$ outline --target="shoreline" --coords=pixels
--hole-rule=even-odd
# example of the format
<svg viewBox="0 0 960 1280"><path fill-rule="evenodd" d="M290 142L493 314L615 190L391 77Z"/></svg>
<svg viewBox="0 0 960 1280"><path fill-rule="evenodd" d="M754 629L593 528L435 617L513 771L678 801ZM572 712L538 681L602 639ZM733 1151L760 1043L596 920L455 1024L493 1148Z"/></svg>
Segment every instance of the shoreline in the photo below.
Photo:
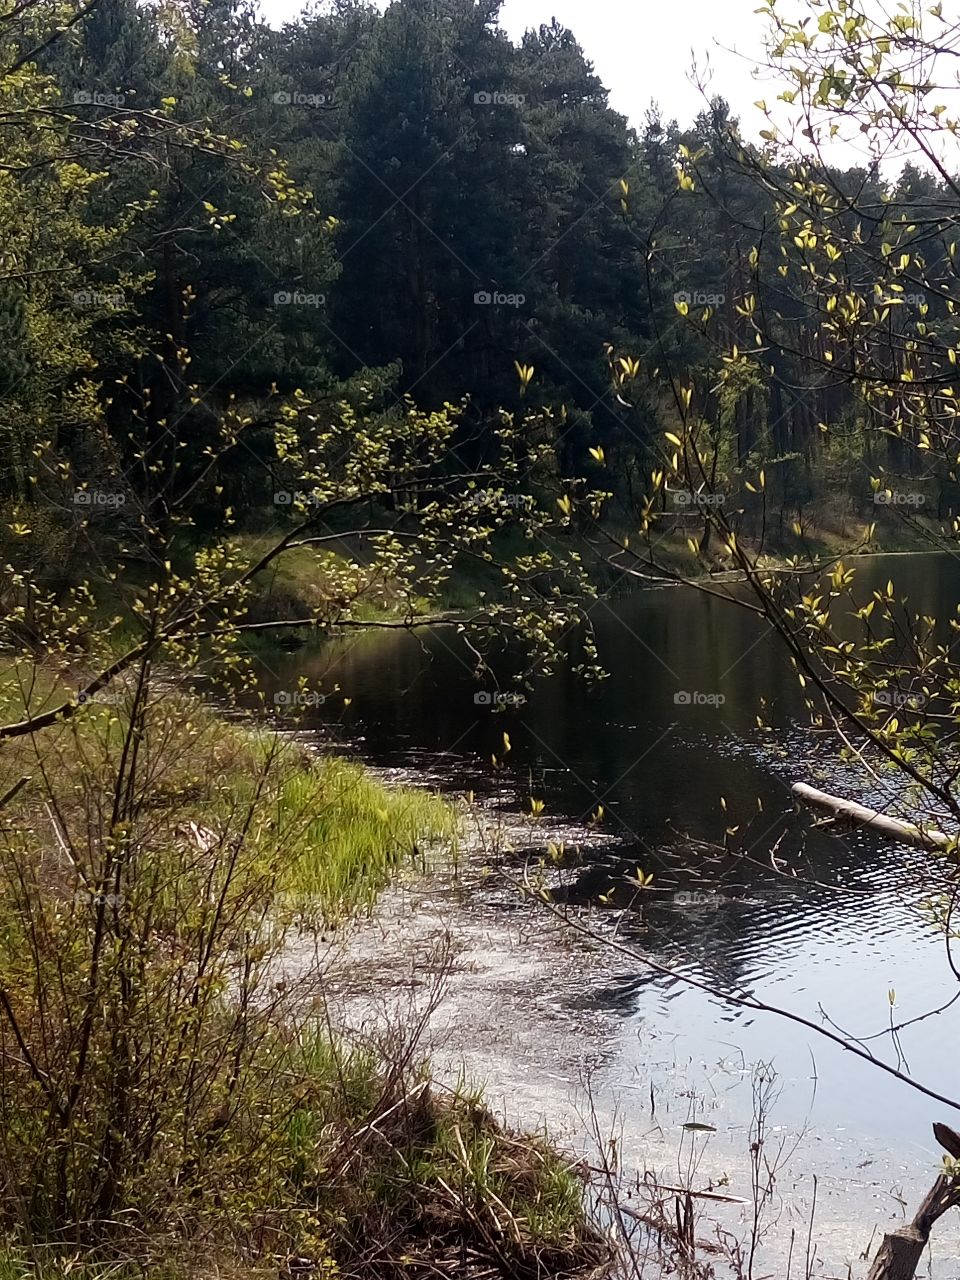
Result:
<svg viewBox="0 0 960 1280"><path fill-rule="evenodd" d="M533 902L515 899L491 865L490 847L462 844L458 868L433 865L426 872L404 873L383 892L369 918L348 923L325 954L321 976L328 1015L337 1029L366 1042L402 1020L423 1020L430 1075L443 1089L476 1089L501 1124L542 1135L573 1160L595 1165L601 1140L614 1142L625 1186L688 1186L751 1201L750 1125L730 1100L735 1089L749 1090L750 1067L715 1073L713 1098L690 1087L694 1072L679 1070L669 1042L652 1039L649 1068L641 1077L621 1059L622 1019L603 1002L603 992L630 975L628 964L545 919ZM923 1159L900 1152L868 1149L857 1135L779 1124L775 1106L766 1120L771 1151L793 1151L777 1174L776 1204L766 1210L776 1221L763 1252L764 1273L786 1265L792 1238L806 1237L812 1206L819 1275L861 1278L878 1239L910 1216L936 1174ZM932 1238L932 1280L952 1280L960 1260L960 1225L946 1219ZM705 1220L699 1235L748 1233L752 1203L739 1206L697 1201ZM499 856L530 840L530 825L494 814L485 835L506 840ZM317 953L301 940L288 950L285 960L301 981ZM710 1125L713 1133L684 1129L691 1122Z"/></svg>

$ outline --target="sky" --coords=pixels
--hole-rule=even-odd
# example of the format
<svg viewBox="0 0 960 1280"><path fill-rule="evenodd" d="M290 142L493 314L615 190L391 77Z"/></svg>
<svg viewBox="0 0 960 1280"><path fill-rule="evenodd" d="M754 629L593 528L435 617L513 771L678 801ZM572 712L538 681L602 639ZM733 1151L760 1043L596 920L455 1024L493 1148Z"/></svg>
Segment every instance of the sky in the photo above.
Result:
<svg viewBox="0 0 960 1280"><path fill-rule="evenodd" d="M703 105L703 96L690 79L693 64L712 71L710 90L728 99L750 135L764 124L753 103L764 96L762 86L751 80L751 70L763 51L764 18L756 13L756 0L632 0L504 0L500 23L515 42L528 28L557 19L572 30L611 95L611 105L639 128L652 101L656 100L665 116L687 125ZM261 0L262 11L273 26L295 16L302 6L299 0Z"/></svg>
<svg viewBox="0 0 960 1280"><path fill-rule="evenodd" d="M756 117L757 128L763 126L753 102L764 96L760 86L750 76L763 51L764 19L755 13L756 0L613 0L505 0L501 23L515 41L528 28L555 17L575 34L611 94L611 105L637 126L642 125L647 108L654 99L665 115L687 125L704 105L703 93L691 79L693 66L712 75L708 89L727 98L741 118Z"/></svg>

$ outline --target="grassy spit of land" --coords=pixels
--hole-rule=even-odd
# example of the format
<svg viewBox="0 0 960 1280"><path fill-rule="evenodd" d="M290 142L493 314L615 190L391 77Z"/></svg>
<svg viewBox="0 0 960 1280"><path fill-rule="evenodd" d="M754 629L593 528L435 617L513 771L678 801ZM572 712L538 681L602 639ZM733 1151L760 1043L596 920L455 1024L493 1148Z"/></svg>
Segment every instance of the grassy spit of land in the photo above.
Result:
<svg viewBox="0 0 960 1280"><path fill-rule="evenodd" d="M287 928L334 929L365 909L414 849L449 849L456 839L457 814L441 799L418 791L384 789L353 764L313 756L259 724L227 721L192 696L137 678L106 690L66 721L5 743L0 766L0 1134L0 1278L254 1277L288 1273L352 1277L546 1277L600 1275L608 1252L584 1213L582 1184L563 1158L540 1139L504 1131L474 1095L434 1086L413 1027L379 1042L347 1043L334 1033L323 1007L275 978ZM0 687L3 723L53 703L79 684L76 671L11 664Z"/></svg>
<svg viewBox="0 0 960 1280"><path fill-rule="evenodd" d="M600 591L635 587L647 575L652 582L668 580L664 574L688 581L705 580L734 568L732 558L715 537L702 547L702 527L658 532L654 540L655 568L643 565L651 553L630 527L611 524L607 529L609 541L599 535L580 541L580 549L591 565L592 574ZM771 530L762 538L743 538L743 546L756 553L758 566L771 571L792 564L795 556L802 563L888 552L927 551L936 549L935 522L915 517L910 523L889 518L872 525L865 519L849 516L844 519L810 521L799 536L790 531ZM494 599L503 586L497 567L461 558L438 600L409 600L388 580L357 564L350 583L354 617L371 620L408 616L413 608L422 614L465 613L480 607L484 600ZM323 617L331 605L323 586L331 562L341 574L346 561L336 550L304 547L284 553L254 581L250 612L255 621L274 622L284 618ZM496 542L500 555L522 554L529 550L524 540L502 532ZM253 560L263 543L254 535L239 535L238 540ZM637 559L617 549L627 545ZM633 568L638 576L623 572Z"/></svg>

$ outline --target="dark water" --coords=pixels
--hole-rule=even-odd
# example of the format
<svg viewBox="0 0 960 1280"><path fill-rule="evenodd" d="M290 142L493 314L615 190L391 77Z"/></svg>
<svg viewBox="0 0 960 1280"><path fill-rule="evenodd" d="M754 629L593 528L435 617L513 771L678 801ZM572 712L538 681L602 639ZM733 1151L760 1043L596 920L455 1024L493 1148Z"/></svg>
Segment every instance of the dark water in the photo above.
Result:
<svg viewBox="0 0 960 1280"><path fill-rule="evenodd" d="M795 812L789 784L802 779L860 798L865 785L811 734L800 690L778 643L750 614L691 589L667 589L599 603L592 612L609 678L591 689L566 671L538 686L525 705L498 712L476 699L493 687L474 682L469 656L449 629L414 637L393 631L352 637L318 649L269 656L260 673L269 692L295 689L299 676L328 700L307 712L303 723L377 765L408 770L444 789L499 796L506 807L529 808L529 796L543 800L545 814L583 824L603 805L602 840L567 860L562 893L576 900L612 891L609 917L629 905L634 892L623 880L639 866L655 876L652 889L623 915L619 936L652 956L725 992L744 992L863 1038L882 1034L890 1019L888 989L895 988L897 1021L917 1016L955 993L942 945L919 913L913 886L925 856L861 834L840 837L813 828L810 815ZM625 1084L690 1080L701 1091L730 1092L735 1116L746 1064L772 1060L785 1086L779 1107L790 1121L857 1135L865 1142L932 1153L929 1122L940 1117L960 1128L960 1113L929 1100L808 1031L770 1015L741 1009L625 960L620 979L588 997L619 1013L623 1030L618 1069ZM857 592L864 595L890 578L924 612L953 615L960 599L960 564L951 557L911 556L860 560ZM901 1033L909 1072L943 1094L960 1096L960 1004ZM898 1062L889 1038L863 1041L880 1059ZM495 773L489 757L501 754L504 730L513 745L503 769ZM739 829L722 850L726 827ZM771 729L756 725L761 710Z"/></svg>

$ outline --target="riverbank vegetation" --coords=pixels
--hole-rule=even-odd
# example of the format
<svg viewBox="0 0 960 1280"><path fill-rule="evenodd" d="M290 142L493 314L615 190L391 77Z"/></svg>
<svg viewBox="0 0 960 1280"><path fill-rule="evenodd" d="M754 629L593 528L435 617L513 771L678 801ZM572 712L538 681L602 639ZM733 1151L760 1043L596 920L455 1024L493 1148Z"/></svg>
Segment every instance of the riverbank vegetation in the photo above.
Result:
<svg viewBox="0 0 960 1280"><path fill-rule="evenodd" d="M0 18L0 64L8 125L2 137L3 317L2 619L0 1026L0 1226L13 1272L195 1275L305 1273L361 1276L594 1274L609 1252L586 1218L579 1174L541 1140L504 1131L475 1097L431 1085L417 1022L378 1042L342 1042L324 1014L321 932L370 905L387 878L408 860L455 855L457 816L432 797L382 789L351 764L308 758L292 739L204 709L189 690L205 674L289 726L298 708L337 696L337 689L284 689L264 708L240 643L296 621L318 630L359 625L387 613L415 626L463 556L489 567L501 588L470 631L477 663L504 627L529 639L530 671L546 664L589 587L575 555L537 546L554 513L496 504L543 450L505 417L484 457L457 458L462 405L425 406L397 395L384 375L331 380L299 320L265 259L304 264L329 253L334 221L263 137L253 146L226 128L238 102L223 69L224 37L241 40L245 14L184 8L166 13L94 4L70 19L58 7L31 0ZM68 68L90 38L126 72L167 78L151 97L70 89ZM284 970L284 941L294 928L315 941L316 963L298 977ZM237 356L265 339L255 367ZM487 546L509 522L516 533Z"/></svg>
<svg viewBox="0 0 960 1280"><path fill-rule="evenodd" d="M1 863L4 908L0 942L0 1128L0 1230L9 1241L8 1274L94 1276L105 1267L111 1275L259 1275L295 1272L352 1276L430 1275L463 1262L496 1275L591 1274L606 1256L602 1239L584 1223L581 1186L575 1172L539 1140L504 1132L475 1096L431 1087L416 1026L372 1044L338 1039L324 1014L321 933L371 903L389 875L440 841L446 857L458 822L446 804L421 793L382 789L349 763L311 757L265 728L224 720L194 698L146 678L143 671L41 735L20 736L4 751ZM47 672L29 688L11 677L3 690L6 722L38 713L65 693ZM284 968L284 939L290 929L314 931L317 967L293 975Z"/></svg>

